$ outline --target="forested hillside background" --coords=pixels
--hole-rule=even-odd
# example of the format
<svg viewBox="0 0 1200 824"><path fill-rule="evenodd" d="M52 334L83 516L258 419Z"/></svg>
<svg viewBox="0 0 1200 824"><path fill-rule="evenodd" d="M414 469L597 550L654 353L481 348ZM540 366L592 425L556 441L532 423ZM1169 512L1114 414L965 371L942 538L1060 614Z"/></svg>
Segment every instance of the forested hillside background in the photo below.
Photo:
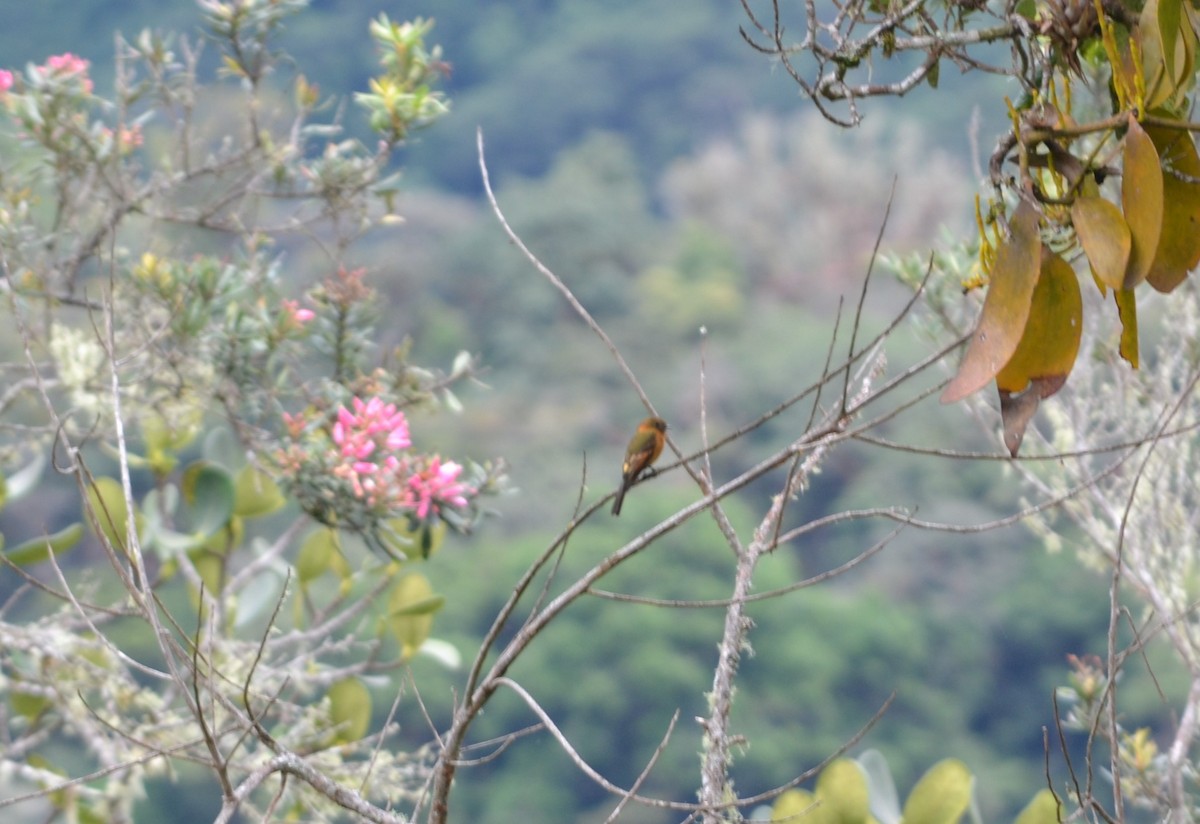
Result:
<svg viewBox="0 0 1200 824"><path fill-rule="evenodd" d="M571 514L586 461L589 500L615 487L623 442L643 411L607 355L510 244L483 203L475 140L480 127L500 202L516 232L567 283L624 349L680 442L696 449L701 327L705 327L711 429L725 432L817 376L841 297L856 295L895 180L885 248L917 252L935 247L943 228L970 225L980 152L986 155L999 125L973 119L970 89L951 95L957 79L945 70L937 97L917 91L906 109L878 105L858 131L840 131L808 111L790 82L739 38L740 7L730 0L534 0L371 3L316 2L282 37L328 95L347 96L372 73L363 33L372 15L436 18L431 40L444 46L452 114L407 146L397 210L405 221L372 234L361 259L387 301L389 344L411 338L417 359L446 365L460 348L475 352L485 367L460 416L429 421L449 452L504 455L519 492L496 503L497 517L480 541L448 540L427 573L454 595L437 619L435 634L471 650L527 562ZM819 762L857 730L893 691L897 700L863 743L886 753L903 791L934 761L955 755L972 768L986 821L1007 821L1044 783L1043 728L1053 726L1051 691L1067 679L1066 656L1104 651L1109 586L1018 527L976 536L907 535L852 573L791 600L764 602L753 612L758 628L741 686L749 745L735 766L741 791L770 787ZM684 723L705 711L694 685L711 668L719 614L593 603L557 623L519 672L597 770L630 784L644 763L625 754L652 750L676 708ZM954 465L898 452L869 466L849 448L839 454L796 505L795 521L840 508L900 503L942 520L966 523L1015 510L1018 492L1001 462ZM590 821L606 800L545 738L532 737L467 773L455 795L461 820L481 823ZM192 3L57 1L14 5L0 30L0 63L11 68L69 50L91 59L99 87L108 83L114 30L194 27ZM659 597L723 598L731 560L710 534L681 530L607 583L616 590ZM573 539L563 567L578 568L695 492L673 477L636 489L621 519L605 520ZM932 398L891 425L895 439L948 448L993 449L996 436ZM780 583L841 564L881 535L854 526L824 534L771 560ZM163 779L143 802L144 821L209 822L213 800L181 803L181 786ZM665 794L694 780L696 753L678 745L668 750L645 790ZM428 713L445 713L460 675L420 659L415 666ZM1130 680L1123 697L1129 725L1163 719L1153 685ZM481 721L480 735L514 729L532 720L516 700L498 702ZM896 369L925 356L927 343L905 330L887 353ZM414 746L430 738L420 711L405 706L400 717ZM286 264L298 287L321 275L321 261L292 258ZM2 519L53 520L53 498L36 511L4 512ZM754 462L752 438L745 453L720 457L728 468ZM905 295L900 285L884 284L874 300L881 305ZM674 819L643 810L646 824ZM1171 672L1157 672L1169 692Z"/></svg>

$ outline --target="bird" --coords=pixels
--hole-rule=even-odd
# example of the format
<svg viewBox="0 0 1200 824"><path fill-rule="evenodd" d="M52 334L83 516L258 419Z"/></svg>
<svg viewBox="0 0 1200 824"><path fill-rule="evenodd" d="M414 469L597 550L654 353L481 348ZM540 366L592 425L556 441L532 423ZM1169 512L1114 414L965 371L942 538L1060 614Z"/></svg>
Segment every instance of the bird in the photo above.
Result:
<svg viewBox="0 0 1200 824"><path fill-rule="evenodd" d="M661 454L665 442L666 422L658 417L649 417L642 421L628 444L622 468L622 481L611 511L614 516L619 516L625 494L628 490Z"/></svg>

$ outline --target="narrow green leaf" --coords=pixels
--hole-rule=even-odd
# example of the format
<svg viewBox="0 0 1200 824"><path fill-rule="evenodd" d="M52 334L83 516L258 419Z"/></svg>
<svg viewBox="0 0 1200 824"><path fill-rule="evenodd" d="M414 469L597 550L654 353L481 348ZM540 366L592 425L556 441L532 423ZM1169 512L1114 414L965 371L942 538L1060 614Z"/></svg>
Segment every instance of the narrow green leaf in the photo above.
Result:
<svg viewBox="0 0 1200 824"><path fill-rule="evenodd" d="M390 612L389 616L394 617L431 614L436 612L441 609L445 602L445 596L436 594L412 603L406 604Z"/></svg>
<svg viewBox="0 0 1200 824"><path fill-rule="evenodd" d="M56 557L72 549L83 536L83 524L77 522L52 535L31 539L5 552L5 558L17 566L29 566L47 560L52 552Z"/></svg>

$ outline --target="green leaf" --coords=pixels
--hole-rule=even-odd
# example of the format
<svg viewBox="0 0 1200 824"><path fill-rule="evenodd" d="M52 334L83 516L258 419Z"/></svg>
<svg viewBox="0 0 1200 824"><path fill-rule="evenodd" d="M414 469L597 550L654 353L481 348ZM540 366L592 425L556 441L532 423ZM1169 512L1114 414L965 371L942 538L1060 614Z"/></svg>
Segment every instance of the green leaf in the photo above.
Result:
<svg viewBox="0 0 1200 824"><path fill-rule="evenodd" d="M1017 817L1014 824L1059 824L1060 820L1059 805L1053 793L1048 789L1041 789Z"/></svg>
<svg viewBox="0 0 1200 824"><path fill-rule="evenodd" d="M98 527L103 537L114 547L125 549L128 523L126 501L121 483L114 478L102 477L96 479L86 492L87 504L84 510L84 516L93 529ZM94 522L88 518L89 509L93 513Z"/></svg>
<svg viewBox="0 0 1200 824"><path fill-rule="evenodd" d="M203 583L206 592L211 596L220 593L225 575L225 559L221 556L201 548L191 549L187 554Z"/></svg>
<svg viewBox="0 0 1200 824"><path fill-rule="evenodd" d="M826 820L834 824L863 824L870 816L867 783L864 771L856 762L842 758L834 761L823 769L816 784L816 795L820 799Z"/></svg>
<svg viewBox="0 0 1200 824"><path fill-rule="evenodd" d="M34 722L48 709L52 706L52 702L44 696L22 691L17 687L9 692L9 704L13 711L22 716L30 722Z"/></svg>
<svg viewBox="0 0 1200 824"><path fill-rule="evenodd" d="M31 539L5 552L6 559L17 566L29 566L47 560L52 552L56 557L72 549L81 540L83 533L83 524L77 522L52 535Z"/></svg>
<svg viewBox="0 0 1200 824"><path fill-rule="evenodd" d="M385 528L378 534L385 546L397 551L410 560L422 559L427 560L441 548L447 528L443 521L415 521L405 517L392 519L386 522Z"/></svg>
<svg viewBox="0 0 1200 824"><path fill-rule="evenodd" d="M389 613L390 617L394 617L431 614L436 612L442 608L445 602L445 596L437 594L412 603L406 604L394 610Z"/></svg>
<svg viewBox="0 0 1200 824"><path fill-rule="evenodd" d="M335 558L340 555L340 540L337 531L326 527L313 530L306 536L301 546L296 563L297 575L301 583L305 584L320 577L331 569Z"/></svg>
<svg viewBox="0 0 1200 824"><path fill-rule="evenodd" d="M1176 64L1176 46L1180 36L1181 8L1182 0L1154 0L1157 4L1157 26L1163 63L1173 77Z"/></svg>
<svg viewBox="0 0 1200 824"><path fill-rule="evenodd" d="M418 573L411 573L397 580L389 598L387 626L400 644L402 658L407 659L411 658L430 635L433 622L433 612L428 610L422 610L414 614L406 614L406 610L414 606L421 607L436 597L431 585L426 577Z"/></svg>
<svg viewBox="0 0 1200 824"><path fill-rule="evenodd" d="M228 525L234 513L234 483L229 473L215 464L201 461L192 464L184 471L182 489L185 501L189 504L189 521L193 534L207 538Z"/></svg>
<svg viewBox="0 0 1200 824"><path fill-rule="evenodd" d="M349 677L330 686L327 696L330 701L330 714L332 722L336 725L333 738L334 743L350 743L362 739L368 731L372 708L372 700L368 689L358 678Z"/></svg>
<svg viewBox="0 0 1200 824"><path fill-rule="evenodd" d="M236 515L249 518L262 516L277 511L285 505L286 500L281 490L268 473L253 465L247 464L238 472L234 484L234 511Z"/></svg>
<svg viewBox="0 0 1200 824"><path fill-rule="evenodd" d="M903 824L957 824L970 806L974 779L967 767L958 759L946 759L932 766L922 777L912 791L905 804L903 814Z"/></svg>
<svg viewBox="0 0 1200 824"><path fill-rule="evenodd" d="M779 795L773 805L771 818L771 822L796 821L801 821L805 824L820 824L825 820L819 811L821 809L816 798L812 793L802 789L791 789Z"/></svg>

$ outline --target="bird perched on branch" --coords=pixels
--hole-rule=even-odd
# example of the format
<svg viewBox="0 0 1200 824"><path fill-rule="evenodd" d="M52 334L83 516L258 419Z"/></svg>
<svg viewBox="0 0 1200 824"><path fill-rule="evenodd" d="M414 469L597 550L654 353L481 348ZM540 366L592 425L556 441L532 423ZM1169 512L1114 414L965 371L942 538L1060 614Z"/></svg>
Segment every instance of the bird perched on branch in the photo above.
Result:
<svg viewBox="0 0 1200 824"><path fill-rule="evenodd" d="M626 492L660 455L663 449L667 424L662 418L650 417L640 423L634 435L628 444L622 470L622 482L612 508L612 515L619 515Z"/></svg>

